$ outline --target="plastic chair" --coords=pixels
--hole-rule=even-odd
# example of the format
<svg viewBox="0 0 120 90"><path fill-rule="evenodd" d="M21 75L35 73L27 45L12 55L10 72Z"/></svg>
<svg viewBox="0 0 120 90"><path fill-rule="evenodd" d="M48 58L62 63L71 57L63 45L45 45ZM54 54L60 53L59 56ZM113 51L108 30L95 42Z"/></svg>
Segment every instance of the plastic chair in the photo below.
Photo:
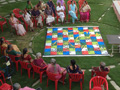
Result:
<svg viewBox="0 0 120 90"><path fill-rule="evenodd" d="M22 15L19 13L23 11L17 8L13 10L13 12L18 19L21 18L23 21L26 27L26 31L28 31L28 25L26 21L24 20L23 15Z"/></svg>
<svg viewBox="0 0 120 90"><path fill-rule="evenodd" d="M47 88L48 86L48 81L50 80L55 82L55 90L57 90L57 88L58 82L62 76L61 74L56 74L46 71L48 77L47 80ZM64 84L64 79L62 80L63 82L63 86ZM56 78L56 77L60 77L60 78Z"/></svg>
<svg viewBox="0 0 120 90"><path fill-rule="evenodd" d="M82 85L84 82L84 72L83 70L83 74L78 74L68 73L69 75L69 90L71 90L71 83L74 82L80 82L80 86L81 90L82 90Z"/></svg>
<svg viewBox="0 0 120 90"><path fill-rule="evenodd" d="M91 79L89 83L89 90L102 90L101 84L102 85L104 85L105 90L108 90L108 84L107 80L103 77L99 76L96 76L92 78ZM92 88L92 84L93 82L93 86Z"/></svg>
<svg viewBox="0 0 120 90"><path fill-rule="evenodd" d="M19 58L21 56L17 56L8 54L8 56L12 59L10 60L16 64L16 69L18 72L18 64L20 60L15 61L17 60L14 59L18 57Z"/></svg>
<svg viewBox="0 0 120 90"><path fill-rule="evenodd" d="M2 77L4 81L5 82L6 82L5 77L2 71L0 71L0 77Z"/></svg>
<svg viewBox="0 0 120 90"><path fill-rule="evenodd" d="M96 71L91 71L91 77L92 79L93 75L97 76L101 76L105 78L106 78L106 77L109 72L110 71L102 71L104 72Z"/></svg>
<svg viewBox="0 0 120 90"><path fill-rule="evenodd" d="M12 86L6 83L3 83L1 79L0 80L0 81L2 85L0 86L0 90L12 90Z"/></svg>
<svg viewBox="0 0 120 90"><path fill-rule="evenodd" d="M31 68L28 68L28 65L31 63L25 63L27 62L20 61L21 67L21 76L22 74L22 69L26 69L28 72L28 78L30 78L30 72Z"/></svg>
<svg viewBox="0 0 120 90"><path fill-rule="evenodd" d="M4 20L5 21L0 21L0 24L2 32L3 32L3 26L5 23L7 27L8 27L7 23L6 18L0 16L0 18L3 18Z"/></svg>
<svg viewBox="0 0 120 90"><path fill-rule="evenodd" d="M34 78L34 72L38 73L40 76L40 83L42 83L42 77L43 73L47 72L46 71L47 66L46 66L43 68L42 68L38 66L34 65L34 63L31 63L31 64L33 68L33 80Z"/></svg>
<svg viewBox="0 0 120 90"><path fill-rule="evenodd" d="M68 10L68 22L70 22L70 17L71 17L69 13L69 5L71 4L71 0L70 0L67 2ZM78 18L78 11L76 14ZM75 0L74 1L74 3L77 5Z"/></svg>

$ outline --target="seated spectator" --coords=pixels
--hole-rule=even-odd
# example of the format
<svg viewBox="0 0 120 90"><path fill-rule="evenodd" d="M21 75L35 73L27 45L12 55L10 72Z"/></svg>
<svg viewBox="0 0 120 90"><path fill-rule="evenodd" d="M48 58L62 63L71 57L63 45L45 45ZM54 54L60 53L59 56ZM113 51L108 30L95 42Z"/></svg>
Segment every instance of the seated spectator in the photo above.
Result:
<svg viewBox="0 0 120 90"><path fill-rule="evenodd" d="M45 19L45 14L44 16L46 5L45 3L44 5L44 2L40 0L38 1L40 2L36 5L44 19Z"/></svg>
<svg viewBox="0 0 120 90"><path fill-rule="evenodd" d="M5 41L3 38L0 38L0 46L6 49L3 51L3 52L6 57L7 55L6 50L8 46L10 43L6 42ZM20 52L19 47L18 49L17 45L11 44L13 48L13 50L18 51L16 52Z"/></svg>
<svg viewBox="0 0 120 90"><path fill-rule="evenodd" d="M69 6L69 13L72 18L72 23L74 24L75 23L75 19L78 20L77 16L76 15L77 11L77 7L74 3L74 0L72 0L70 5Z"/></svg>
<svg viewBox="0 0 120 90"><path fill-rule="evenodd" d="M64 7L66 6L64 0L57 0L57 6L59 2L63 8L64 12L66 8Z"/></svg>
<svg viewBox="0 0 120 90"><path fill-rule="evenodd" d="M42 18L42 17L37 7L35 6L33 10L32 11L32 17L34 17L37 21L38 19L37 25L40 24L41 29L43 27Z"/></svg>
<svg viewBox="0 0 120 90"><path fill-rule="evenodd" d="M76 61L74 60L75 59L71 60L71 65L67 67L68 74L69 73L77 73L82 74L82 72L78 65L76 65Z"/></svg>
<svg viewBox="0 0 120 90"><path fill-rule="evenodd" d="M27 1L26 9L29 14L31 14L31 12L33 8L33 6L30 0Z"/></svg>
<svg viewBox="0 0 120 90"><path fill-rule="evenodd" d="M22 24L20 24L18 19L14 17L14 14L12 12L10 15L10 22L13 28L14 27L16 30L18 35L23 36L26 34L26 30L24 28Z"/></svg>
<svg viewBox="0 0 120 90"><path fill-rule="evenodd" d="M22 58L23 62L25 62L29 63L33 62L33 60L29 54L28 55L29 52L27 48L24 48L23 51Z"/></svg>
<svg viewBox="0 0 120 90"><path fill-rule="evenodd" d="M59 77L59 76L55 78L59 78L60 78L60 82L63 78L64 80L66 76L66 72L67 73L65 68L59 66L61 65L57 64L56 65L56 61L53 57L50 62L50 64L48 64L47 71L55 74L62 74L62 78L61 76Z"/></svg>
<svg viewBox="0 0 120 90"><path fill-rule="evenodd" d="M84 2L80 9L80 21L83 22L83 21L88 22L90 18L90 13L91 9L87 2L85 0Z"/></svg>
<svg viewBox="0 0 120 90"><path fill-rule="evenodd" d="M55 17L56 17L55 6L52 0L50 0L46 3L49 5L49 8L50 6L53 12Z"/></svg>
<svg viewBox="0 0 120 90"><path fill-rule="evenodd" d="M49 26L52 26L52 24L55 20L54 16L53 18L53 13L51 7L50 9L49 5L47 5L45 11L46 20L46 24Z"/></svg>
<svg viewBox="0 0 120 90"><path fill-rule="evenodd" d="M6 52L6 53L11 55L20 56L15 58L16 61L20 59L21 55L21 52L18 52L13 49L12 45L8 45Z"/></svg>
<svg viewBox="0 0 120 90"><path fill-rule="evenodd" d="M60 18L62 22L62 24L63 24L65 16L64 14L64 10L63 5L62 7L60 3L59 2L57 8L56 6L57 13Z"/></svg>
<svg viewBox="0 0 120 90"><path fill-rule="evenodd" d="M36 55L37 60L36 58L33 62L33 63L38 66L42 68L48 65L46 63L42 58L42 56L40 52L39 51Z"/></svg>
<svg viewBox="0 0 120 90"><path fill-rule="evenodd" d="M27 87L21 88L21 85L19 83L16 83L13 85L13 90L36 90L32 88L30 88L26 86ZM42 90L42 89L38 89L38 90ZM37 89L36 89L37 90Z"/></svg>
<svg viewBox="0 0 120 90"><path fill-rule="evenodd" d="M25 9L24 11L23 17L24 19L30 27L30 31L34 31L32 19L31 21L31 16Z"/></svg>
<svg viewBox="0 0 120 90"><path fill-rule="evenodd" d="M105 62L101 62L100 65L101 66L96 67L92 67L92 68L93 73L95 71L101 72L105 71L109 71L110 69L110 67L106 67L106 66Z"/></svg>

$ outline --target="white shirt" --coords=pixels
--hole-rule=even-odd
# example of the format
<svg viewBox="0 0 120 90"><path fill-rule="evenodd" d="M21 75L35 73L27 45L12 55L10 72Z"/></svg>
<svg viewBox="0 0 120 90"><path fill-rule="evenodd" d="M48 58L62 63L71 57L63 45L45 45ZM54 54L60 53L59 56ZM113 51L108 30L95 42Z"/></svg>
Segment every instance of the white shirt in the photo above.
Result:
<svg viewBox="0 0 120 90"><path fill-rule="evenodd" d="M25 21L29 21L31 16L28 12L25 16L25 18L23 13L23 17Z"/></svg>
<svg viewBox="0 0 120 90"><path fill-rule="evenodd" d="M64 7L62 5L61 7L57 6L56 9L57 11L64 10Z"/></svg>

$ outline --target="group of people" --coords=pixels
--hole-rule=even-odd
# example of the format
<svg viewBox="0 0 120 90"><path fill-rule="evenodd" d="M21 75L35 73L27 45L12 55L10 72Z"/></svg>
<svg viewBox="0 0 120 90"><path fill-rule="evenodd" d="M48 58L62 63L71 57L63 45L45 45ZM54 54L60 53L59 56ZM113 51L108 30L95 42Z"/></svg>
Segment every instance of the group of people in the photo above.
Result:
<svg viewBox="0 0 120 90"><path fill-rule="evenodd" d="M56 21L55 20L56 16L59 16L60 17L59 21L61 21L62 25L64 21L66 21L66 17L65 19L66 13L66 8L65 1L63 0L57 0L56 5L57 3L57 7L55 7L54 1L50 0L46 3L42 2L44 1L39 1L38 4L36 4L33 8L33 6L30 0L28 0L27 3L26 7L22 12L21 10L23 17L24 21L29 25L30 29L30 31L34 31L34 22L37 22L37 26L40 26L38 27L43 28L43 22L45 18L46 23L48 26L52 26L52 23ZM88 22L90 17L90 13L91 9L87 2L84 0L79 0L83 2L79 4L80 17L80 21L83 22L83 21ZM24 36L26 33L26 31L24 27L20 22L14 15L12 12L10 15L10 17L9 21L12 27L16 29L16 31L17 35ZM68 13L72 18L72 23L74 24L76 19L78 22L78 18L76 14L77 14L78 9L75 3L75 0L69 0L70 4L67 6L69 6L68 9Z"/></svg>
<svg viewBox="0 0 120 90"><path fill-rule="evenodd" d="M0 47L4 47L4 50L1 52L5 53L3 54L7 56L8 54L18 56L18 57L14 59L17 60L15 61L20 60L24 62L29 63L28 68L32 66L30 66L31 64L32 63L37 66L41 67L41 69L42 71L42 68L47 67L46 70L46 71L56 74L60 74L62 75L55 77L58 79L59 79L60 82L64 82L62 80L66 78L67 71L68 73L83 74L83 72L79 66L77 65L75 60L74 59L70 60L70 65L65 68L60 66L60 65L56 63L56 59L52 58L51 57L50 64L48 64L42 59L42 55L39 51L36 55L36 59L32 59L31 55L29 54L29 50L26 48L23 49L23 53L21 53L21 52L17 46L17 45L12 44L8 42L5 40L3 39L5 38L0 38ZM99 72L109 71L110 69L110 67L106 67L106 65L103 61L102 63L101 61L100 66L96 67L92 67L92 71L94 74L95 75L94 71L95 73L96 71Z"/></svg>

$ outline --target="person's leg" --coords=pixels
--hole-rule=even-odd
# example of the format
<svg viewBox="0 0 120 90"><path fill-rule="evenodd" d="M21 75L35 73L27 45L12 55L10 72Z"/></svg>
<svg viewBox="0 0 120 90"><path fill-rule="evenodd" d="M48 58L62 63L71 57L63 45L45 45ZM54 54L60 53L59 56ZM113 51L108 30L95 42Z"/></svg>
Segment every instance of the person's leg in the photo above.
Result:
<svg viewBox="0 0 120 90"><path fill-rule="evenodd" d="M52 8L54 15L55 17L56 15L55 8L54 7Z"/></svg>
<svg viewBox="0 0 120 90"><path fill-rule="evenodd" d="M41 29L43 27L42 18L40 15L38 18L38 23L36 24L40 24Z"/></svg>

